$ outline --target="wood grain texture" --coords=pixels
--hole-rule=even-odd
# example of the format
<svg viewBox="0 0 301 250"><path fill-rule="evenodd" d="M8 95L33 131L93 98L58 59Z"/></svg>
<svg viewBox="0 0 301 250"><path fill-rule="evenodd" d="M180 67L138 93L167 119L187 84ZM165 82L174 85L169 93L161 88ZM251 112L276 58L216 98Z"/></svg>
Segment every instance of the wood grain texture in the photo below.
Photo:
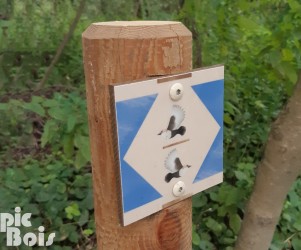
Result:
<svg viewBox="0 0 301 250"><path fill-rule="evenodd" d="M119 178L119 173L116 162L116 148L114 120L114 111L111 104L110 84L132 80L143 79L153 76L180 73L192 70L192 33L179 22L136 22L109 22L92 24L83 34L83 50L89 124L92 159L95 217L98 249L160 249L164 250L191 249L191 233L192 229L191 206L191 198L186 199L144 219L125 227L121 226L120 212L121 208Z"/></svg>

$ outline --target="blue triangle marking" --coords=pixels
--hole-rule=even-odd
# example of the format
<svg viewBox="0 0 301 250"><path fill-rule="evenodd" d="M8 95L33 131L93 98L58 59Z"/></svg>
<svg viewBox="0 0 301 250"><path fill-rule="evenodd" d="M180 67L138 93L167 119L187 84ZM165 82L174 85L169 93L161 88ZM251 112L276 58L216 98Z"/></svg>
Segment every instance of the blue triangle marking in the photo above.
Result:
<svg viewBox="0 0 301 250"><path fill-rule="evenodd" d="M223 109L224 81L222 80L218 80L210 82L196 85L192 86L193 90L206 107L217 122L221 128L218 133L199 170L194 180L194 183L209 177L213 175L223 171Z"/></svg>
<svg viewBox="0 0 301 250"><path fill-rule="evenodd" d="M223 132L221 128L213 143L199 170L194 180L194 183L200 181L213 175L223 171Z"/></svg>
<svg viewBox="0 0 301 250"><path fill-rule="evenodd" d="M157 94L156 94L117 102L116 103L116 111L117 125L119 149L120 158L121 180L122 189L123 211L128 212L163 196L155 189L123 159L125 155L132 143L143 122L157 97Z"/></svg>
<svg viewBox="0 0 301 250"><path fill-rule="evenodd" d="M223 126L223 106L224 98L223 100L224 92L224 87L223 85L224 81L222 80L219 80L206 83L205 83L192 86L193 89L199 98L204 104L211 114L221 127Z"/></svg>

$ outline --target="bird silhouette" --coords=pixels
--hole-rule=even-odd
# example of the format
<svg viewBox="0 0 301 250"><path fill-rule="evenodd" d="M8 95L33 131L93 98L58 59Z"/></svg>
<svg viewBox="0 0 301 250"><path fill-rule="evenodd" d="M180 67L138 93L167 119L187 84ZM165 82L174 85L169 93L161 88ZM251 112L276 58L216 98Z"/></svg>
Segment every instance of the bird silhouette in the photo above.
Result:
<svg viewBox="0 0 301 250"><path fill-rule="evenodd" d="M168 184L173 178L178 178L184 176L186 172L191 166L189 165L182 165L182 164L178 156L176 149L173 149L169 154L166 159L165 162L165 168L170 172L165 176L165 180Z"/></svg>
<svg viewBox="0 0 301 250"><path fill-rule="evenodd" d="M186 131L186 127L184 126L180 126L183 121L185 117L185 111L178 105L173 105L172 108L171 115L167 128L160 131L161 132L157 134L160 135L166 139L170 139L177 135L178 134L183 136L184 135Z"/></svg>

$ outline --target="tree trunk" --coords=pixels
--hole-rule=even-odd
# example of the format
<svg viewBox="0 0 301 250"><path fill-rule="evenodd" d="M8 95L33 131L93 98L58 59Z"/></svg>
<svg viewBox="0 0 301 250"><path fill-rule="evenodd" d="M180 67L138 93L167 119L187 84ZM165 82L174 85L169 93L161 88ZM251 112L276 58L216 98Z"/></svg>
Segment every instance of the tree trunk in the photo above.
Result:
<svg viewBox="0 0 301 250"><path fill-rule="evenodd" d="M87 102L90 132L93 173L94 199L96 229L98 249L128 249L185 250L191 249L191 233L192 229L191 210L191 198L186 199L155 214L125 227L121 226L121 221L119 215L121 208L119 180L119 173L116 163L115 139L114 117L109 90L112 83L131 81L157 75L162 75L180 73L191 70L192 48L191 32L179 22L155 22L113 22L92 24L83 34L83 48L87 95Z"/></svg>
<svg viewBox="0 0 301 250"><path fill-rule="evenodd" d="M301 73L294 92L287 105L282 111L272 127L265 150L264 157L258 168L254 188L246 209L245 215L236 245L234 250L264 250L269 249L270 244L273 237L274 231L279 219L285 198L291 186L301 171Z"/></svg>

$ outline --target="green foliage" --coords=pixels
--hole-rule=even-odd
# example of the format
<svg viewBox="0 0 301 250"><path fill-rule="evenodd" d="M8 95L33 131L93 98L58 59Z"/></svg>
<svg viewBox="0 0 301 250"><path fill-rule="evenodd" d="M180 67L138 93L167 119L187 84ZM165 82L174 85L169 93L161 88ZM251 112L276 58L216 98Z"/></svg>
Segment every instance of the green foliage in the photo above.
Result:
<svg viewBox="0 0 301 250"><path fill-rule="evenodd" d="M14 91L24 89L24 85L28 88L34 88L37 83L43 76L46 69L49 65L59 44L63 38L64 33L68 31L69 25L75 14L75 9L71 1L44 1L40 3L32 0L13 0L13 11L10 19L4 21L0 19L0 26L3 25L7 28L5 32L0 32L0 53L2 58L2 62L0 66L0 89L10 90ZM63 68L56 67L50 79L53 82L68 82L70 79L69 75L71 71L65 72ZM77 43L77 52L71 57L64 56L65 64L74 64L74 60L77 60L77 66L81 60L79 40ZM77 77L82 76L82 67L79 67ZM78 39L81 31L77 31Z"/></svg>
<svg viewBox="0 0 301 250"><path fill-rule="evenodd" d="M35 231L41 225L45 225L47 231L56 233L54 249L64 249L58 246L77 244L90 248L91 241L88 237L94 233L93 209L93 203L91 179L91 171L87 167L90 160L89 142L86 113L86 104L82 97L75 92L67 95L56 94L50 99L37 96L33 96L30 102L12 99L7 103L0 104L0 114L3 119L0 125L0 131L4 131L2 135L3 140L0 144L1 152L0 165L6 168L0 168L0 199L7 201L0 204L0 211L11 211L16 206L20 206L25 211L33 213L33 227ZM35 149L35 155L24 153L21 159L16 159L16 152L24 147L28 148L32 144ZM33 130L39 129L36 124L38 120L43 126L40 138L34 136ZM7 145L7 141L11 141L12 137L16 138L15 143ZM52 153L47 155L47 147ZM0 241L3 242L4 238L0 235ZM40 158L39 162L32 158ZM33 122L29 117L35 117ZM17 130L9 128L17 128Z"/></svg>
<svg viewBox="0 0 301 250"><path fill-rule="evenodd" d="M300 198L301 194L300 190L301 186L301 182L297 180L291 188L286 201L284 205L282 214L277 228L274 237L274 241L271 249L290 249L292 245L294 249L299 249L301 245L300 246L301 240L301 205Z"/></svg>
<svg viewBox="0 0 301 250"><path fill-rule="evenodd" d="M79 0L44 0L39 2L32 0L14 0L13 3L7 4L7 10L3 8L4 11L10 13L11 18L7 20L0 20L0 90L2 89L11 91L22 90L26 88L34 89L37 84L43 77L47 68L53 59L56 51L68 30L72 21L75 16ZM82 89L84 80L82 60L81 39L81 34L91 22L96 22L110 20L135 20L140 19L163 20L171 19L178 12L179 5L176 1L168 0L163 2L159 0L153 0L150 5L149 1L124 0L102 1L97 2L90 0L86 0L85 14L82 15L80 21L77 26L72 38L67 45L64 52L49 78L49 83L52 85L56 83L62 83L67 87L72 85ZM0 17L2 15L0 7ZM2 32L1 27L5 27Z"/></svg>
<svg viewBox="0 0 301 250"><path fill-rule="evenodd" d="M225 182L219 186L194 197L193 204L193 220L194 224L193 237L194 249L231 249L236 239L243 216L245 203L251 192L256 171L255 167L261 159L264 145L266 141L271 121L274 120L287 97L291 94L294 85L297 79L297 70L300 66L301 61L300 38L300 14L299 10L301 5L298 1L248 1L244 0L236 1L200 1L186 0L184 5L179 14L179 19L185 23L193 33L195 40L194 52L195 56L195 65L200 66L200 57L203 65L207 66L224 62L226 68L225 79L224 147ZM277 229L273 245L277 249L284 247L296 246L299 242L299 233L289 225L291 221L282 221ZM296 201L288 212L285 207L282 216L292 215L294 210L297 215L301 193L294 195Z"/></svg>
<svg viewBox="0 0 301 250"><path fill-rule="evenodd" d="M234 244L236 240L236 236L240 228L241 222L241 214L246 198L249 194L252 186L252 181L254 177L254 165L249 163L245 164L240 163L234 168L238 169L235 174L236 179L232 179L235 185L231 185L227 183L210 189L193 197L193 218L195 233L199 233L201 237L201 242L193 243L195 245L195 249L210 249L214 248L212 242L218 242L218 246L223 249ZM200 248L196 248L197 245Z"/></svg>
<svg viewBox="0 0 301 250"><path fill-rule="evenodd" d="M0 199L4 201L0 205L0 211L13 212L16 206L20 206L23 211L32 213L32 217L31 221L33 226L30 230L35 232L39 226L44 225L47 232L55 232L56 234L54 245L56 248L49 249L64 249L57 246L64 245L80 244L82 246L88 245L90 242L86 235L90 235L94 232L93 213L93 201L91 185L91 174L85 169L76 170L71 163L63 159L54 160L50 158L39 161L27 158L20 162L16 162L15 166L4 169L0 169L0 180L1 184L0 191ZM4 234L0 234L0 241L4 242ZM27 228L22 228L21 232L26 233ZM21 246L19 249L28 249Z"/></svg>
<svg viewBox="0 0 301 250"><path fill-rule="evenodd" d="M79 0L53 1L14 0L0 6L0 27L0 89L4 94L0 96L0 178L0 200L7 201L0 204L0 211L11 211L17 205L33 214L35 228L43 224L48 232L56 231L57 235L55 245L50 249L92 249L95 244L89 143L86 107L83 91L84 85L81 44L81 34L90 23L96 21L154 19L164 20L179 19L193 32L194 65L197 67L223 63L225 67L224 162L225 168L224 183L193 197L193 249L233 249L243 216L245 204L252 188L258 162L260 161L271 123L292 91L301 63L301 34L300 30L301 4L296 0L232 1L228 0L180 1L150 1L140 0L86 1L86 7L74 33L52 73L45 89L31 93L43 76L76 13ZM299 179L290 191L270 249L301 249L300 188L301 182ZM4 240L1 234L0 243Z"/></svg>
<svg viewBox="0 0 301 250"><path fill-rule="evenodd" d="M17 134L20 144L24 143L25 146L35 140L35 144L43 148L50 146L53 154L61 154L68 159L75 158L74 163L77 169L83 167L90 161L89 139L86 112L86 104L82 97L76 93L73 92L65 96L56 93L52 99L43 98L38 96L33 96L31 102L26 102L12 99L7 103L0 104L0 113L4 120L2 124L3 128L1 131L7 131L3 136L3 143L2 147L6 148L6 143L12 136L16 135L16 131L7 128L12 127L20 126ZM40 139L32 136L32 132L35 128L35 124L26 118L36 116L36 120L43 124L43 131ZM26 122L21 123L22 119Z"/></svg>

